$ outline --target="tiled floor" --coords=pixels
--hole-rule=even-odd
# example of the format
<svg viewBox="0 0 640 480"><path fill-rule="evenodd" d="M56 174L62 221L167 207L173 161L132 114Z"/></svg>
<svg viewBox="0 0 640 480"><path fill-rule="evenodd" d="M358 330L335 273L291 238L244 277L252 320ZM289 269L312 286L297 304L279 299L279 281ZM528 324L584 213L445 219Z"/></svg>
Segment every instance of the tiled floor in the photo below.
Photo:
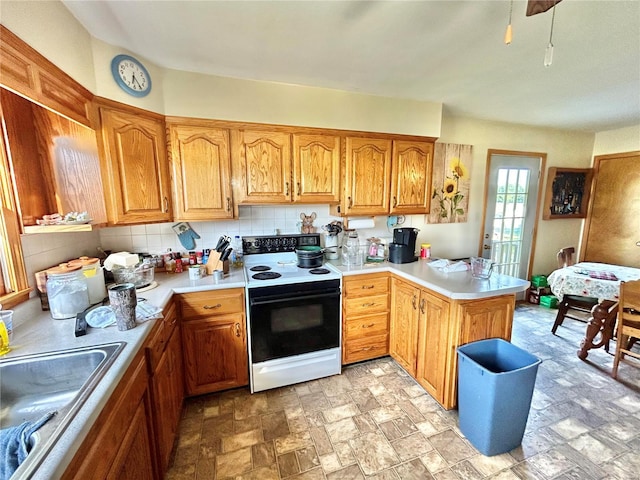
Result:
<svg viewBox="0 0 640 480"><path fill-rule="evenodd" d="M477 452L457 429L457 411L445 411L389 357L345 368L342 375L252 395L241 389L186 400L179 436L167 479L356 479L523 479L638 479L640 470L640 368L621 363L618 382L609 377L613 357L602 350L591 352L587 362L580 361L575 354L585 328L583 323L567 320L555 337L549 332L556 312L527 304L517 307L512 342L544 360L538 372L527 429L521 446L503 455L486 457Z"/></svg>

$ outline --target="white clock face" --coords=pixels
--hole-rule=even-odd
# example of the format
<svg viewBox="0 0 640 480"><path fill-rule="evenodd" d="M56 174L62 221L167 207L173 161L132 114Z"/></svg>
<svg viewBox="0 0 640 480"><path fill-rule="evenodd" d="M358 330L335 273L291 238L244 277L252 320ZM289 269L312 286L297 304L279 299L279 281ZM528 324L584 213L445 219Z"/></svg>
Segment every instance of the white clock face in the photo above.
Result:
<svg viewBox="0 0 640 480"><path fill-rule="evenodd" d="M138 61L131 57L126 55L119 55L113 59L112 66L112 72L117 83L128 93L135 96L143 96L149 93L151 86L151 81L148 71Z"/></svg>

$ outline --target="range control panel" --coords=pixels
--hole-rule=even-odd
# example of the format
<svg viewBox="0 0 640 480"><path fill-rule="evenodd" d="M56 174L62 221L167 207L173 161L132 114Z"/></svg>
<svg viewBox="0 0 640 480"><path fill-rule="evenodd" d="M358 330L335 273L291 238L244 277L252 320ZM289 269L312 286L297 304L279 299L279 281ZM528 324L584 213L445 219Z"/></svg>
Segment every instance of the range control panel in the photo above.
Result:
<svg viewBox="0 0 640 480"><path fill-rule="evenodd" d="M268 236L242 236L243 251L244 255L272 253L293 252L299 247L306 246L320 246L320 234L292 234L288 235Z"/></svg>

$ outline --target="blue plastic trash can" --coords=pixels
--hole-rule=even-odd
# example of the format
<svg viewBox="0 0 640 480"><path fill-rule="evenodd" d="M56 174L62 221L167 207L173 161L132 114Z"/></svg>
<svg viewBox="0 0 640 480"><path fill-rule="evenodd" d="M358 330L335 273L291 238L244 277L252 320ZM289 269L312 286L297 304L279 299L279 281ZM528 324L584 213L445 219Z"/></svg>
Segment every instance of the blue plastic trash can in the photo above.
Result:
<svg viewBox="0 0 640 480"><path fill-rule="evenodd" d="M528 352L502 339L489 339L474 342L458 347L458 397L459 427L461 431L474 447L486 457L507 452L521 444L528 417L538 366L542 361Z"/></svg>

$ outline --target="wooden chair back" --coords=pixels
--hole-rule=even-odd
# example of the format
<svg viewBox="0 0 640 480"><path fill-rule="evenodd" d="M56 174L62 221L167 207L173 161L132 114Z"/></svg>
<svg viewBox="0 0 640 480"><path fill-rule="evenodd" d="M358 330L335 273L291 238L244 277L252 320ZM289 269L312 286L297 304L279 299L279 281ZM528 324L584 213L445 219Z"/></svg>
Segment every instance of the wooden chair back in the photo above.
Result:
<svg viewBox="0 0 640 480"><path fill-rule="evenodd" d="M575 247L565 247L560 250L557 254L558 268L564 268L572 265L576 262L574 261Z"/></svg>
<svg viewBox="0 0 640 480"><path fill-rule="evenodd" d="M616 378L620 360L626 355L640 359L640 353L631 350L634 343L640 336L640 280L635 281L621 282L620 287L619 304L617 324L617 338L612 377Z"/></svg>

